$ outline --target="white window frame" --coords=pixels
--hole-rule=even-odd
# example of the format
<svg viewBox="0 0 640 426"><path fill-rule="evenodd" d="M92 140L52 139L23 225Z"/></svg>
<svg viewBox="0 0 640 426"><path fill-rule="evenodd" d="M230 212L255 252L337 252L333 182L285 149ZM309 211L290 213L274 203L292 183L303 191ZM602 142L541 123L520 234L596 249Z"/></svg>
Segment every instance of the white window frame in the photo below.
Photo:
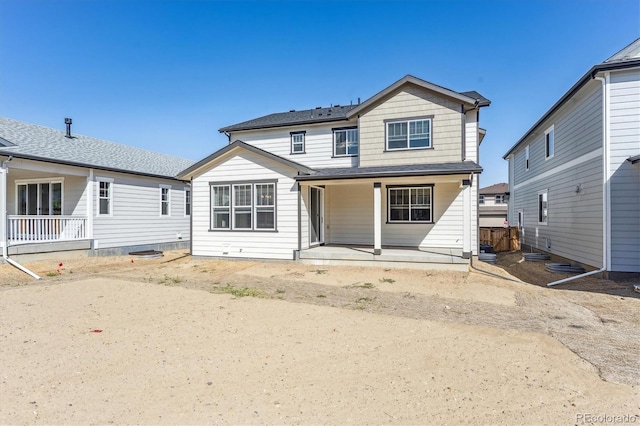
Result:
<svg viewBox="0 0 640 426"><path fill-rule="evenodd" d="M210 221L210 230L227 230L231 229L231 184L210 184L210 212L211 216ZM227 188L227 204L217 205L214 204L214 188ZM226 227L216 227L215 224L214 218L216 211L219 213L224 213L228 214L228 222Z"/></svg>
<svg viewBox="0 0 640 426"><path fill-rule="evenodd" d="M505 204L505 198L506 198L504 194L496 194L494 200L494 204Z"/></svg>
<svg viewBox="0 0 640 426"><path fill-rule="evenodd" d="M554 124L545 131L544 138L545 160L553 157L555 153L555 135Z"/></svg>
<svg viewBox="0 0 640 426"><path fill-rule="evenodd" d="M291 149L290 154L304 154L306 150L306 131L298 131L296 132L290 132L291 144ZM297 146L300 149L296 149Z"/></svg>
<svg viewBox="0 0 640 426"><path fill-rule="evenodd" d="M480 193L478 201L480 205L485 203L485 197L482 193L481 195Z"/></svg>
<svg viewBox="0 0 640 426"><path fill-rule="evenodd" d="M385 121L385 149L388 151L414 150L421 149L431 149L433 146L433 122L432 117L417 117L419 118ZM428 139L428 146L423 146L411 147L411 123L415 123L417 122L427 122L429 128L426 134ZM397 124L406 124L406 147L390 148L389 143L390 135L389 126Z"/></svg>
<svg viewBox="0 0 640 426"><path fill-rule="evenodd" d="M537 191L537 198L536 202L537 208L537 219L538 225L547 225L549 216L549 206L548 189ZM543 219L542 215L543 211L543 207L542 203L546 203L544 211L545 217Z"/></svg>
<svg viewBox="0 0 640 426"><path fill-rule="evenodd" d="M210 231L256 232L277 232L277 181L273 180L262 180L258 181L216 182L210 182ZM214 188L226 188L229 195L226 206L220 206L214 205ZM242 186L250 186L249 204L237 205L236 200L236 189ZM236 226L236 212L248 211L251 217L249 228L240 228ZM258 226L258 212L264 213L265 212L273 214L273 227L267 228ZM217 211L229 214L229 225L226 227L215 227L214 214ZM270 204L264 204L265 200L259 201L258 197L266 193L258 191L258 186L268 186L272 187L272 196Z"/></svg>
<svg viewBox="0 0 640 426"><path fill-rule="evenodd" d="M525 170L527 170L528 171L530 167L530 149L528 144L525 148Z"/></svg>
<svg viewBox="0 0 640 426"><path fill-rule="evenodd" d="M159 212L161 217L171 217L171 185L159 185L160 192L159 190L160 196L160 210ZM163 207L166 203L167 209L167 214L163 214ZM164 198L164 189L167 195L166 200Z"/></svg>
<svg viewBox="0 0 640 426"><path fill-rule="evenodd" d="M64 216L64 177L53 177L51 178L20 179L15 180L15 209L16 215L19 215L19 186L33 184L37 185L36 206L37 213L36 216ZM40 213L41 208L40 185L47 184L49 185L49 214L45 215ZM60 183L61 201L60 215L53 214L53 205L51 185ZM26 215L29 215L28 194L27 196Z"/></svg>
<svg viewBox="0 0 640 426"><path fill-rule="evenodd" d="M336 128L332 129L333 133L333 157L351 157L359 155L359 129L356 127L348 127L344 128ZM345 153L341 154L337 153L337 143L336 134L345 132ZM349 135L352 135L355 134L355 140L350 140Z"/></svg>
<svg viewBox="0 0 640 426"><path fill-rule="evenodd" d="M113 216L113 187L114 179L112 178L98 177L96 178L97 186L96 196L97 198L97 204L96 215L102 217L106 217ZM109 209L108 213L101 214L100 203L102 199L107 199ZM101 183L106 183L109 185L108 192L108 197L105 198L101 196Z"/></svg>
<svg viewBox="0 0 640 426"><path fill-rule="evenodd" d="M185 187L184 190L184 202L185 200L184 207L184 216L187 217L191 215L192 205L191 192L191 188L189 187Z"/></svg>
<svg viewBox="0 0 640 426"><path fill-rule="evenodd" d="M387 223L414 223L431 224L433 223L434 213L433 185L410 185L406 186L387 186ZM411 200L413 191L418 189L429 189L429 220L412 220L412 205ZM408 206L409 216L408 220L394 220L391 216L391 191L409 190L409 202Z"/></svg>

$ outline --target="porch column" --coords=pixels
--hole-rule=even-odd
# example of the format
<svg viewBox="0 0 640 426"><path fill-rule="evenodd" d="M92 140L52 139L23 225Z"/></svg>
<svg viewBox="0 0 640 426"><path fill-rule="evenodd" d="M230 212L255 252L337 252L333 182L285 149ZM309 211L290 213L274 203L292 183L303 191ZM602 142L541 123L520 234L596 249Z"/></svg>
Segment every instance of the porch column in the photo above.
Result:
<svg viewBox="0 0 640 426"><path fill-rule="evenodd" d="M6 227L7 223L7 208L6 204L7 192L7 170L3 162L0 166L0 235L0 246L2 249L2 254L5 258L8 254L7 239L7 231Z"/></svg>
<svg viewBox="0 0 640 426"><path fill-rule="evenodd" d="M93 230L94 214L94 170L89 168L89 173L86 180L87 214L87 223L86 238L93 240ZM91 245L93 249L93 242L92 240Z"/></svg>
<svg viewBox="0 0 640 426"><path fill-rule="evenodd" d="M381 255L381 227L382 223L381 210L381 182L374 182L373 186L374 186L374 227L374 255Z"/></svg>

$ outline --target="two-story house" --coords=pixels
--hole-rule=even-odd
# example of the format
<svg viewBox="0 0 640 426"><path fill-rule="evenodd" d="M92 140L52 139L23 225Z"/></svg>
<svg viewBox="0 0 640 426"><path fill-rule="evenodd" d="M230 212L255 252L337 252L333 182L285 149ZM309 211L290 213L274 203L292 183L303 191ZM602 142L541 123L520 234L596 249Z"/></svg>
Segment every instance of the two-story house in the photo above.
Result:
<svg viewBox="0 0 640 426"><path fill-rule="evenodd" d="M610 275L640 272L640 38L605 61L594 66L537 121L503 157L509 161L509 223L523 230L524 244L595 268L597 272L606 272Z"/></svg>
<svg viewBox="0 0 640 426"><path fill-rule="evenodd" d="M503 227L507 221L508 199L508 189L509 187L507 183L500 183L479 189L479 226L482 228L489 227Z"/></svg>
<svg viewBox="0 0 640 426"><path fill-rule="evenodd" d="M483 170L478 163L478 147L484 131L479 128L479 112L489 101L476 92L456 92L411 76L406 76L360 104L271 114L222 128L229 139L229 144L181 173L178 178L191 180L193 193L192 232L192 254L200 256L324 260L330 260L331 254L313 248L324 245L357 248L348 252L339 252L332 260L394 260L390 248L402 247L441 256L442 263L468 263L468 258L478 250L477 198L478 174Z"/></svg>

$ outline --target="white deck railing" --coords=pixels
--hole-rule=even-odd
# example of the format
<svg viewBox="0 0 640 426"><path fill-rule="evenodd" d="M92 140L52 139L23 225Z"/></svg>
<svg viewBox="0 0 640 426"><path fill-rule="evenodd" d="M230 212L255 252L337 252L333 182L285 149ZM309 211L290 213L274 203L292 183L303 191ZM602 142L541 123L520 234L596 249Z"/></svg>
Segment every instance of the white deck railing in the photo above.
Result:
<svg viewBox="0 0 640 426"><path fill-rule="evenodd" d="M7 231L9 244L17 244L82 240L87 238L87 218L74 216L8 216L8 227Z"/></svg>

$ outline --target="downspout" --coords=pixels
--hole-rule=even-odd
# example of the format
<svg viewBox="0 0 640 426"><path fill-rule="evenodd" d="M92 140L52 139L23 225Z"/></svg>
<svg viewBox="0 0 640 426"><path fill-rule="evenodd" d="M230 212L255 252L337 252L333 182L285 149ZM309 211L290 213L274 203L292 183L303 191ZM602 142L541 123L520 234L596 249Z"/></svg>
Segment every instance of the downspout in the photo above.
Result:
<svg viewBox="0 0 640 426"><path fill-rule="evenodd" d="M16 262L9 258L8 253L8 223L6 207L7 181L6 177L8 173L8 168L6 163L12 158L10 156L9 159L1 163L0 168L3 170L0 170L1 192L4 198L2 201L2 210L0 213L0 220L3 220L5 224L4 230L2 256L5 261L11 265L30 275L38 280L41 279L38 275Z"/></svg>
<svg viewBox="0 0 640 426"><path fill-rule="evenodd" d="M549 287L577 279L607 271L609 266L609 255L608 250L609 246L608 237L610 209L609 204L610 195L609 172L610 168L609 163L609 123L610 119L608 105L608 89L610 74L607 72L604 77L594 76L592 78L601 82L602 92L602 121L603 133L602 137L603 143L603 186L602 190L603 194L603 206L602 253L603 257L601 269L570 277L546 284Z"/></svg>

